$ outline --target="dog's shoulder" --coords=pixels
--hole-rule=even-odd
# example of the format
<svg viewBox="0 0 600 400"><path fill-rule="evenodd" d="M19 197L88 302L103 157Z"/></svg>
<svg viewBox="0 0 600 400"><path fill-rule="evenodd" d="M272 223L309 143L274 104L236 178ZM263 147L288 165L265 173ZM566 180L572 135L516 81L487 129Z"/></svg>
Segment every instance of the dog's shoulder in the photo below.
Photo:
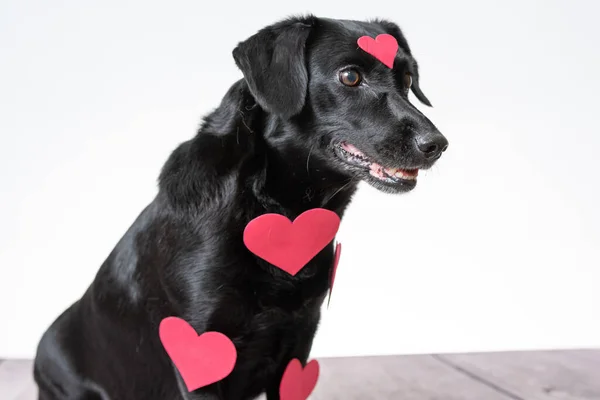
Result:
<svg viewBox="0 0 600 400"><path fill-rule="evenodd" d="M239 177L251 167L255 167L256 143L260 136L250 127L254 125L258 109L252 106L253 100L249 102L248 93L243 82L236 82L229 90L217 108L205 117L195 137L179 145L171 154L162 169L159 178L159 188L173 204L179 204L193 202L195 206L205 206L231 196L239 185Z"/></svg>
<svg viewBox="0 0 600 400"><path fill-rule="evenodd" d="M244 156L241 147L236 145L234 140L228 135L220 136L208 133L202 133L193 139L179 145L171 154L162 169L159 178L159 191L166 196L172 205L184 205L181 203L191 203L188 205L204 206L223 196L229 191L234 189L236 177Z"/></svg>

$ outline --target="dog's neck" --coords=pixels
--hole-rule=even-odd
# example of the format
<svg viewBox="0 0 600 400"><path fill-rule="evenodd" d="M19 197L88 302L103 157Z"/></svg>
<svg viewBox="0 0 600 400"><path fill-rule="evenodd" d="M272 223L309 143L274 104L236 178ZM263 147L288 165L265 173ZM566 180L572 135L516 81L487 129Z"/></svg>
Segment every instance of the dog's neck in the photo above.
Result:
<svg viewBox="0 0 600 400"><path fill-rule="evenodd" d="M255 155L264 159L262 185L254 188L255 194L276 209L270 211L284 212L294 217L309 209L316 208L324 208L334 211L341 216L349 203L357 185L357 181L335 171L317 155L315 149L302 138L308 136L302 134L301 129L311 129L299 127L297 121L293 122L282 120L277 116L266 112L255 104L247 88L243 85L244 98L249 99L252 105L245 107L247 120L254 122L255 141ZM247 112L255 112L254 116L249 117Z"/></svg>
<svg viewBox="0 0 600 400"><path fill-rule="evenodd" d="M283 209L287 210L295 215L312 208L325 208L336 212L341 216L356 189L356 182L327 169L308 151L300 146L295 146L289 143L273 143L267 139L266 165L264 177L264 185L256 191L257 195L275 201ZM278 129L286 129L282 127Z"/></svg>
<svg viewBox="0 0 600 400"><path fill-rule="evenodd" d="M242 180L234 186L244 186L253 193L267 212L277 212L292 218L307 210L314 208L326 208L342 215L356 189L357 182L329 168L324 160L320 160L302 140L297 126L263 110L256 104L245 83L242 79L234 84L224 97L219 107L205 118L196 137L180 146L170 157L163 169L160 180L161 189L170 199L171 204L202 209L220 193L208 193L197 188L216 187L226 184L228 178ZM210 184L195 183L196 179L217 179ZM215 176L215 171L210 172L211 165L216 166L221 172ZM208 171L208 175L198 172L203 170Z"/></svg>

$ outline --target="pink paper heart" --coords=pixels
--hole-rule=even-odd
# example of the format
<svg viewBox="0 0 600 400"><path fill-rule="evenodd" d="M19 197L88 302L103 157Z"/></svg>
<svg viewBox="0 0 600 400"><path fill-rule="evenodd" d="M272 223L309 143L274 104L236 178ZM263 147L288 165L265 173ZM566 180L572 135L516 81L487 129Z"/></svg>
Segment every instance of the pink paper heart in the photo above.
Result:
<svg viewBox="0 0 600 400"><path fill-rule="evenodd" d="M280 385L280 400L306 400L314 390L319 376L319 364L317 360L310 361L303 369L301 363L298 359L292 359L286 368L282 377Z"/></svg>
<svg viewBox="0 0 600 400"><path fill-rule="evenodd" d="M265 214L258 217L249 222L244 231L243 239L246 246L251 252L270 263L292 275L296 275L306 264L334 239L340 224L340 217L335 213L325 209L315 208L302 213L292 222L285 216L278 214Z"/></svg>
<svg viewBox="0 0 600 400"><path fill-rule="evenodd" d="M399 47L396 38L389 34L380 34L374 39L368 36L363 36L359 38L357 42L360 48L372 55L390 68L393 68L394 61Z"/></svg>
<svg viewBox="0 0 600 400"><path fill-rule="evenodd" d="M175 317L167 317L160 322L159 329L159 336L164 348L178 370L189 392L221 380L228 376L232 371L235 365L237 357L236 348L230 339L222 333L216 332L207 332L200 335L185 320Z"/></svg>
<svg viewBox="0 0 600 400"><path fill-rule="evenodd" d="M337 243L335 249L334 261L333 265L331 278L330 285L330 289L328 299L328 307L330 302L330 301L336 274L337 269L341 255L341 243Z"/></svg>

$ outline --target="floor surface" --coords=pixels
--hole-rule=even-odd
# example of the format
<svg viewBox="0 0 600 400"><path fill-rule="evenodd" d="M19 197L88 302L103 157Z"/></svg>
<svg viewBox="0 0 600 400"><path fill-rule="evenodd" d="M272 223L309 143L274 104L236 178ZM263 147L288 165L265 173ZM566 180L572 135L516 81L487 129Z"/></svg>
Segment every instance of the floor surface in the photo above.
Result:
<svg viewBox="0 0 600 400"><path fill-rule="evenodd" d="M600 350L571 350L567 351L519 352L447 355L364 357L319 359L321 375L316 388L309 400L363 400L367 399L430 400L600 400ZM0 400L36 400L36 390L31 376L32 362L27 360L0 360Z"/></svg>

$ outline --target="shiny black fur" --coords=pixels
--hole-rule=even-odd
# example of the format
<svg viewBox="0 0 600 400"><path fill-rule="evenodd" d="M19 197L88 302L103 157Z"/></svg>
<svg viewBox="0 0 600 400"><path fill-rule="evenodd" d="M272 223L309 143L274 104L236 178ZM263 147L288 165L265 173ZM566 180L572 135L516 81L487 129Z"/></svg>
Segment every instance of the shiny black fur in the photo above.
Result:
<svg viewBox="0 0 600 400"><path fill-rule="evenodd" d="M310 16L286 19L264 29L237 46L232 55L245 78L233 84L218 108L206 117L196 136L175 149L161 171L157 196L140 215L107 258L87 292L54 322L39 343L34 372L41 400L70 399L154 400L163 399L250 399L266 391L269 400L277 400L281 374L291 357L307 361L329 283L333 256L332 242L293 278L248 252L242 241L242 231L250 220L264 213L280 213L292 219L310 208L324 207L342 216L361 178L385 192L403 192L413 188L408 183L384 184L364 171L342 162L334 146L348 140L386 167L429 168L448 144L432 123L411 105L402 83L405 71L413 74L413 92L424 104L430 104L419 88L417 65L397 25L383 21L359 22L322 19ZM157 327L164 316L181 316L200 333L212 329L231 337L239 353L234 372L222 382L188 393L158 340ZM393 71L358 48L356 41L362 35L374 36L385 32L395 35L400 47ZM367 85L353 88L342 85L337 76L339 69L351 64L363 71ZM440 148L432 155L431 141ZM425 153L422 144L430 144Z"/></svg>

